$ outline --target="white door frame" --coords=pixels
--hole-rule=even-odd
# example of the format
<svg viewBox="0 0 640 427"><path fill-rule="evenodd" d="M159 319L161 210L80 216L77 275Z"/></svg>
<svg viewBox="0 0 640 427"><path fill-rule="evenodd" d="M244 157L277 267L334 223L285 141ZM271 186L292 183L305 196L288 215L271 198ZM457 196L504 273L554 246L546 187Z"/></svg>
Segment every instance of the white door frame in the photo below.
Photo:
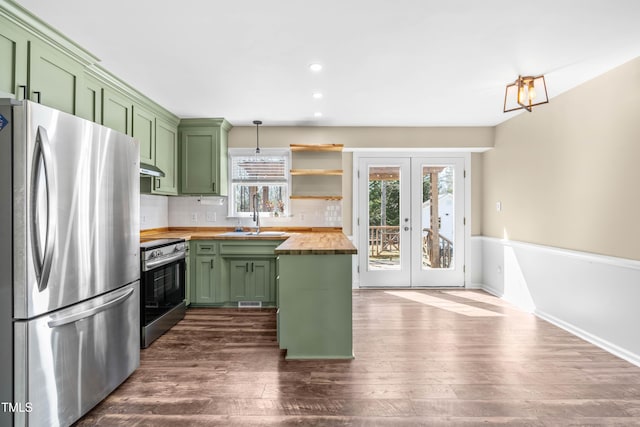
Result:
<svg viewBox="0 0 640 427"><path fill-rule="evenodd" d="M471 233L471 151L448 151L440 149L417 149L392 151L387 149L379 150L371 150L353 150L352 174L352 215L353 241L359 250L369 250L361 247L360 239L362 227L367 227L363 220L359 225L358 220L360 208L360 197L358 171L361 158L394 158L401 157L414 158L418 157L425 158L462 158L464 166L464 213L465 223L463 235L464 243L464 275L464 287L470 286L471 273L469 268L471 249L470 241ZM359 266L360 256L354 256L353 283L354 288L360 288L360 270L366 266Z"/></svg>

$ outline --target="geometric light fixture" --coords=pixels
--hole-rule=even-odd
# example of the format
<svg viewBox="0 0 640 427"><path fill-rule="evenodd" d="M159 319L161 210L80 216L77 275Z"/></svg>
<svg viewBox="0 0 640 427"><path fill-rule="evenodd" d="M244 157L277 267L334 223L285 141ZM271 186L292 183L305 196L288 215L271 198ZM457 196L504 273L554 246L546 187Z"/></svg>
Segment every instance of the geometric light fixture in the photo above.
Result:
<svg viewBox="0 0 640 427"><path fill-rule="evenodd" d="M516 81L506 86L504 105L504 113L521 109L525 109L531 113L532 107L543 104L549 103L544 75L534 77L532 76L519 76Z"/></svg>

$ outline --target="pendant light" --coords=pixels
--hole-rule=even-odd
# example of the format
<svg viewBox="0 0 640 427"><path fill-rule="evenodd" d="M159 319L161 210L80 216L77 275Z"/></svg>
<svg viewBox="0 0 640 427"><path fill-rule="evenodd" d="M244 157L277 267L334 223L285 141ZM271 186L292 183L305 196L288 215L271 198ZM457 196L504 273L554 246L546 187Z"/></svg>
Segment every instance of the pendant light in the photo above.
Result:
<svg viewBox="0 0 640 427"><path fill-rule="evenodd" d="M263 124L261 123L263 122L259 120L255 120L254 119L253 124L256 125L256 154L258 154L260 153L259 140L259 125Z"/></svg>

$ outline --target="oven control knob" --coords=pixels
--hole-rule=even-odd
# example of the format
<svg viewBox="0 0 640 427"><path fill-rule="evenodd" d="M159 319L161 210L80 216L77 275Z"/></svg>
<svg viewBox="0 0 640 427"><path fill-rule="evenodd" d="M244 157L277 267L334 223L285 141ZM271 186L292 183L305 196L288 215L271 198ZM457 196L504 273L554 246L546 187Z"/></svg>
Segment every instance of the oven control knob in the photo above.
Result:
<svg viewBox="0 0 640 427"><path fill-rule="evenodd" d="M184 251L184 245L180 244L181 245L176 245L174 249L174 252L179 252Z"/></svg>

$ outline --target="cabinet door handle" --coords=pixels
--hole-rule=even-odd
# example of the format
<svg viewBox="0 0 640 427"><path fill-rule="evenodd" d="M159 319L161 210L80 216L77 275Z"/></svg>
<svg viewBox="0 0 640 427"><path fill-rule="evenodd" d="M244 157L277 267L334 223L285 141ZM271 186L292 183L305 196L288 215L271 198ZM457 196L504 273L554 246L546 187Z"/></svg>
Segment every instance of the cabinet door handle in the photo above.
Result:
<svg viewBox="0 0 640 427"><path fill-rule="evenodd" d="M252 261L251 266L251 272L254 272L254 264Z"/></svg>
<svg viewBox="0 0 640 427"><path fill-rule="evenodd" d="M36 103L41 103L41 92L39 91L34 91L33 93L36 95L37 99Z"/></svg>
<svg viewBox="0 0 640 427"><path fill-rule="evenodd" d="M161 187L160 178L155 178L155 183L154 190L156 190L160 188Z"/></svg>
<svg viewBox="0 0 640 427"><path fill-rule="evenodd" d="M25 85L19 85L18 88L23 90L21 99L26 99L27 97L27 86Z"/></svg>
<svg viewBox="0 0 640 427"><path fill-rule="evenodd" d="M245 265L245 272L248 273L248 263L249 265L248 261Z"/></svg>
<svg viewBox="0 0 640 427"><path fill-rule="evenodd" d="M210 268L213 269L214 267L213 263L214 265L214 262L212 258L210 261Z"/></svg>
<svg viewBox="0 0 640 427"><path fill-rule="evenodd" d="M212 190L215 194L215 190L216 186L215 188L215 182L213 182L212 185Z"/></svg>

